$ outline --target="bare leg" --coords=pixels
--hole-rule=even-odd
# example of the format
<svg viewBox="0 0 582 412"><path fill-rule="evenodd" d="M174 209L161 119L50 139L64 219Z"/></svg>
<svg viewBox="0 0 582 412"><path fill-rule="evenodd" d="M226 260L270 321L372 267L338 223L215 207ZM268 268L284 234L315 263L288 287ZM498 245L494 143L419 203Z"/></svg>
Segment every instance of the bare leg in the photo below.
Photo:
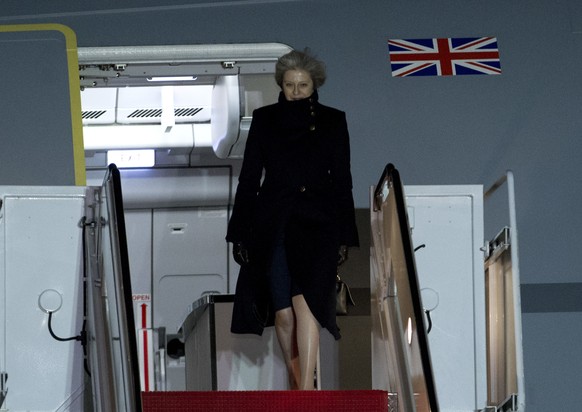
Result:
<svg viewBox="0 0 582 412"><path fill-rule="evenodd" d="M275 329L280 346L282 350L288 373L289 383L290 389L298 389L300 380L300 372L299 357L297 345L296 324L295 317L293 309L290 307L277 311L275 314Z"/></svg>
<svg viewBox="0 0 582 412"><path fill-rule="evenodd" d="M299 359L301 374L299 389L304 390L314 390L314 377L319 346L319 324L313 315L307 304L303 295L297 295L292 298L293 307L295 315L297 328L297 344L299 355Z"/></svg>

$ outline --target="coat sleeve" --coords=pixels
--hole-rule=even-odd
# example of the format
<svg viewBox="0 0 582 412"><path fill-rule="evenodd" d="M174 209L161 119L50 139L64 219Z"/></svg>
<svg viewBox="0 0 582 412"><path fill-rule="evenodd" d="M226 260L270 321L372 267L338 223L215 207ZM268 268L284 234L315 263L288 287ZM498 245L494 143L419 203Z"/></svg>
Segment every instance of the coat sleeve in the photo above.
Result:
<svg viewBox="0 0 582 412"><path fill-rule="evenodd" d="M345 113L340 111L334 124L334 140L332 167L331 171L335 201L337 209L339 225L339 236L340 244L350 246L359 246L359 240L355 217L355 209L352 191L352 181L350 159L350 148L349 135Z"/></svg>
<svg viewBox="0 0 582 412"><path fill-rule="evenodd" d="M230 242L242 241L245 242L250 240L251 233L251 225L255 210L264 165L260 147L260 139L263 122L260 110L256 110L253 114L253 118L247 139L244 153L243 162L238 182L232 214L229 223L227 231L226 240Z"/></svg>

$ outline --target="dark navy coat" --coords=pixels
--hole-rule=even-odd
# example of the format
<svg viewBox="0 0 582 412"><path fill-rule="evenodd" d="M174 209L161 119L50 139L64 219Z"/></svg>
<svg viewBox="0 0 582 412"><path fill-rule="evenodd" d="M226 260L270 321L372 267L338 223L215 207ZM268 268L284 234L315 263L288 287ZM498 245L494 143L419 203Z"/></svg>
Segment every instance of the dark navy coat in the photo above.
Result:
<svg viewBox="0 0 582 412"><path fill-rule="evenodd" d="M237 283L231 331L235 333L251 333L262 334L263 327L273 325L273 316L266 272L272 252L273 240L279 230L284 230L288 264L290 271L318 322L332 333L336 339L340 337L335 318L335 285L339 245L359 246L352 190L349 137L345 112L319 104L317 91L309 98L296 101L287 101L282 92L277 103L255 110L247 141L232 214L225 239L230 242L243 241L250 251L250 264L242 266Z"/></svg>

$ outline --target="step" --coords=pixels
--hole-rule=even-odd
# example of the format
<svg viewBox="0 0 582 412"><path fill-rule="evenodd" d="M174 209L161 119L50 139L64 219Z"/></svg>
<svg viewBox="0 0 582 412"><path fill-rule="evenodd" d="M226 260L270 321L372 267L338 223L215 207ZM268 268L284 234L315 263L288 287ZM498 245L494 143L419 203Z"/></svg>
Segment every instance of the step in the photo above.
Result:
<svg viewBox="0 0 582 412"><path fill-rule="evenodd" d="M338 391L321 390L317 391L198 391L176 392L142 392L142 412L180 411L191 412L267 412L271 411L282 412L300 412L304 411L333 412L353 412L357 411L374 412L391 412L397 410L395 395L384 391L376 390L358 390Z"/></svg>

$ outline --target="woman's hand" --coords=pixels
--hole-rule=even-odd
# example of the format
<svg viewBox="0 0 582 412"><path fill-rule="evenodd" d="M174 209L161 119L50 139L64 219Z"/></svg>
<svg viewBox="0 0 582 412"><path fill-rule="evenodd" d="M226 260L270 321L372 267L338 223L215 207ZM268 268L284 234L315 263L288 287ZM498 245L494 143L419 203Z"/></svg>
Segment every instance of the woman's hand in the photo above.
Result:
<svg viewBox="0 0 582 412"><path fill-rule="evenodd" d="M249 263L249 258L248 249L247 249L242 241L236 241L238 242L233 242L233 255L235 262L242 266Z"/></svg>

